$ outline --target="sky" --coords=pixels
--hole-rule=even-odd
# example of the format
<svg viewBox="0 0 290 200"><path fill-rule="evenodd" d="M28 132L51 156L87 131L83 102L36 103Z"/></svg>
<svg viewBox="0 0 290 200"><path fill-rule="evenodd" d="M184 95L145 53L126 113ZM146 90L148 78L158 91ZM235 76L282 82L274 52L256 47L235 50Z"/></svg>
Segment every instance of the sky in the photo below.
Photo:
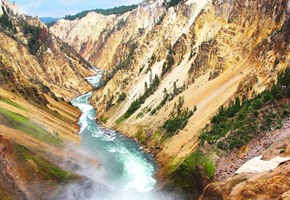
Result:
<svg viewBox="0 0 290 200"><path fill-rule="evenodd" d="M21 12L32 16L47 17L62 17L69 14L75 14L85 10L89 10L99 8L112 8L116 6L125 5L130 5L139 3L143 0L9 0L13 3L15 1L20 8Z"/></svg>

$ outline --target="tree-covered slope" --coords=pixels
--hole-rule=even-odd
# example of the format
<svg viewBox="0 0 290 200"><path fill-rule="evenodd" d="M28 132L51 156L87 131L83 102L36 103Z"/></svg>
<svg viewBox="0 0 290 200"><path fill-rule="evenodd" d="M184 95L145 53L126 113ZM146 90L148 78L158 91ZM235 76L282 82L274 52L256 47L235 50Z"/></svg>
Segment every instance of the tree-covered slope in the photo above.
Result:
<svg viewBox="0 0 290 200"><path fill-rule="evenodd" d="M137 8L139 6L137 5L132 5L128 6L122 6L106 9L95 9L91 10L83 11L74 15L67 15L63 18L69 20L71 20L80 19L86 16L89 12L93 12L98 13L104 15L110 15L114 14L117 15L121 15L125 13L133 10Z"/></svg>

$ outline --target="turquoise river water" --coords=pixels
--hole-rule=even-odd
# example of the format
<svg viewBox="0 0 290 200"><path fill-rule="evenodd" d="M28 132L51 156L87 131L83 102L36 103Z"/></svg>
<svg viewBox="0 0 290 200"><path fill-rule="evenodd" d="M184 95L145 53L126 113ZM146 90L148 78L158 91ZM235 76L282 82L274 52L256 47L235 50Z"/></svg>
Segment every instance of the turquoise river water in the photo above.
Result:
<svg viewBox="0 0 290 200"><path fill-rule="evenodd" d="M85 192L80 196L75 197L75 199L87 199L91 200L104 199L149 199L156 199L155 187L156 183L154 176L157 170L157 165L152 156L142 151L142 148L134 141L122 135L117 132L103 127L98 124L95 119L96 115L96 111L89 102L92 92L90 92L79 97L72 101L73 105L78 107L83 112L79 120L81 141L81 149L102 164L101 166L100 173L98 170L90 172L89 179L91 177L94 181L102 184L103 186L94 190L93 186L90 186L91 190L89 195ZM98 73L96 76L88 77L87 79L93 86L97 86L102 76L102 71L95 69ZM110 194L112 190L115 194ZM72 196L70 199L74 199Z"/></svg>

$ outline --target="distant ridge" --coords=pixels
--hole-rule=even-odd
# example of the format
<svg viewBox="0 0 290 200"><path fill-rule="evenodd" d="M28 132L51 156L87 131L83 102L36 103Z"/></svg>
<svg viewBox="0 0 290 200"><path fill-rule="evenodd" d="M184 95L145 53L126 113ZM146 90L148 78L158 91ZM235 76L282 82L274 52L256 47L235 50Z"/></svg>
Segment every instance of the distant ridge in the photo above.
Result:
<svg viewBox="0 0 290 200"><path fill-rule="evenodd" d="M74 15L67 15L63 18L69 20L73 20L78 18L82 18L86 16L89 12L94 12L105 15L111 15L113 14L120 15L133 10L137 8L139 6L136 4L128 6L121 6L108 9L98 9L83 11Z"/></svg>
<svg viewBox="0 0 290 200"><path fill-rule="evenodd" d="M39 17L40 21L44 23L50 23L58 20L62 18L45 17Z"/></svg>

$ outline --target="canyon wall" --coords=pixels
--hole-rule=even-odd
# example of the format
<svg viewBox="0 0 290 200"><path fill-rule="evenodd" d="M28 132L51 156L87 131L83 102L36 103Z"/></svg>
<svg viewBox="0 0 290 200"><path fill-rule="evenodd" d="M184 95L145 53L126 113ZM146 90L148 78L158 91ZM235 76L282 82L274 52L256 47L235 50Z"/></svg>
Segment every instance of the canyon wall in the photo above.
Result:
<svg viewBox="0 0 290 200"><path fill-rule="evenodd" d="M147 146L157 157L163 165L178 162L191 153L198 145L199 132L209 121L221 105L225 104L237 95L246 98L250 97L253 93L262 91L275 82L277 71L289 65L289 14L287 10L287 0L271 1L229 1L225 0L203 1L188 0L172 6L162 1L151 1L147 3L141 3L138 8L123 15L102 16L95 13L89 13L86 17L72 21L60 20L49 30L71 45L91 63L106 71L100 88L95 91L91 100L98 112L98 118L109 126L117 129L129 136L136 138ZM174 114L176 106L182 101L182 107L194 111L193 115L189 117L187 125L180 130L170 134L164 130L164 122ZM157 76L157 86L153 86L155 75ZM134 102L137 106L128 113ZM68 30L64 34L61 30Z"/></svg>
<svg viewBox="0 0 290 200"><path fill-rule="evenodd" d="M47 27L37 19L21 14L13 5L6 1L2 1L2 7L1 23L0 55L1 71L0 75L1 79L1 87L11 88L16 86L18 91L23 89L20 85L26 85L36 86L47 87L58 97L70 100L79 95L87 91L91 88L89 83L83 78L93 74L88 63L68 45L50 33Z"/></svg>

